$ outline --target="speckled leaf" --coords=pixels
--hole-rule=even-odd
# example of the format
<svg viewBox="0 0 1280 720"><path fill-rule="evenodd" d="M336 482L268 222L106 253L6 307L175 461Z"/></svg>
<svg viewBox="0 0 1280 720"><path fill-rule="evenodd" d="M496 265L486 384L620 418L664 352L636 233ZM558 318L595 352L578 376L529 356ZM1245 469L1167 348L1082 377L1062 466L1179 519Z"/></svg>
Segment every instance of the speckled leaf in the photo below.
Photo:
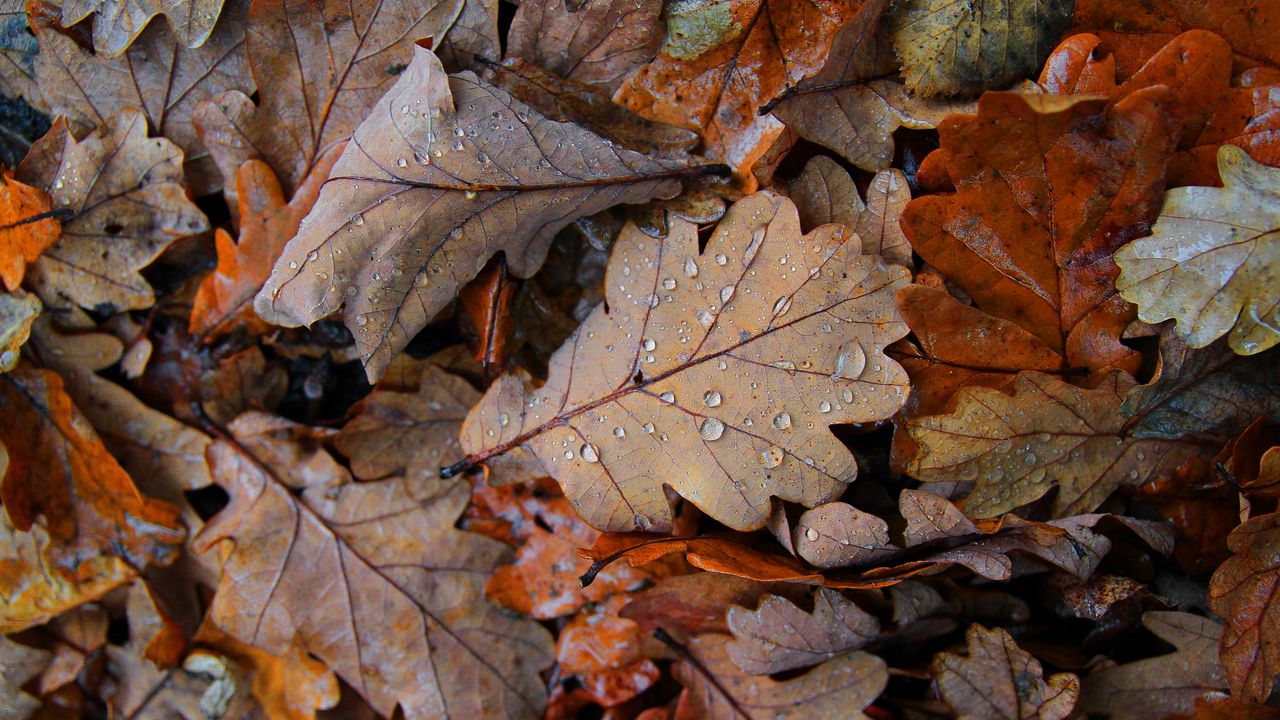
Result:
<svg viewBox="0 0 1280 720"><path fill-rule="evenodd" d="M736 639L728 648L729 655L743 672L759 675L768 675L817 664L860 648L878 637L880 633L879 621L834 589L820 588L815 592L813 611L806 612L787 599L776 595L765 595L756 610L735 606L730 607L727 616L728 625Z"/></svg>
<svg viewBox="0 0 1280 720"><path fill-rule="evenodd" d="M1000 628L989 630L974 623L966 633L968 656L942 652L934 658L933 669L937 685L944 699L956 711L960 720L1064 720L1071 715L1080 691L1080 680L1072 673L1060 673L1045 679L1039 661L1018 646L1008 632Z"/></svg>
<svg viewBox="0 0 1280 720"><path fill-rule="evenodd" d="M734 204L701 253L695 224L673 219L667 236L655 240L629 225L616 242L606 281L606 306L596 308L551 360L549 382L537 389L524 389L515 375L499 379L467 419L462 437L468 465L522 446L535 454L589 524L605 530L670 529L670 510L662 488L665 483L713 517L738 530L764 527L773 496L813 507L840 494L856 474L856 462L827 426L887 418L905 401L905 372L883 354L883 347L906 332L893 305L893 293L906 282L907 271L862 254L859 240L840 225L828 225L801 237L796 209L788 199L762 192Z"/></svg>
<svg viewBox="0 0 1280 720"><path fill-rule="evenodd" d="M508 36L508 55L525 59L564 78L599 87L611 94L629 73L653 58L662 42L664 26L660 16L664 3L659 0L530 0L520 4L512 20Z"/></svg>

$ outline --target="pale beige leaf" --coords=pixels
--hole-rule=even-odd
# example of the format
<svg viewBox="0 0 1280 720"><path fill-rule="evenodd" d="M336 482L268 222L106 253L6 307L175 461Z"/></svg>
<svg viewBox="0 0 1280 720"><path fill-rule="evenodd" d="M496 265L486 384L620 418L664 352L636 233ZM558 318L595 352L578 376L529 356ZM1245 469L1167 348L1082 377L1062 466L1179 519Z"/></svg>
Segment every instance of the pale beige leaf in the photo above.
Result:
<svg viewBox="0 0 1280 720"><path fill-rule="evenodd" d="M19 289L11 293L0 293L0 373L9 372L16 367L20 357L20 348L29 338L32 325L43 309L43 305L35 295Z"/></svg>
<svg viewBox="0 0 1280 720"><path fill-rule="evenodd" d="M1150 237L1141 238L1116 251L1115 261L1122 271L1115 284L1124 298L1138 305L1140 319L1151 323L1176 319L1178 337L1198 349L1227 334L1233 351L1245 355L1260 353L1280 343L1280 169L1256 163L1243 149L1225 144L1218 150L1218 169L1225 187L1184 187L1167 192L1162 210Z"/></svg>
<svg viewBox="0 0 1280 720"><path fill-rule="evenodd" d="M225 0L63 0L54 3L61 8L61 21L64 28L74 25L96 12L93 24L93 38L95 51L108 57L118 56L127 49L157 15L163 15L181 45L190 48L201 47L209 37L220 15Z"/></svg>
<svg viewBox="0 0 1280 720"><path fill-rule="evenodd" d="M1125 417L1118 411L1134 380L1114 371L1092 389L1077 388L1044 373L1022 371L1014 380L1011 395L990 388L970 387L959 391L954 412L910 420L907 431L920 446L907 471L925 482L976 482L975 490L962 502L966 515L989 518L1035 500L1057 487L1052 509L1057 517L1092 510L1118 487L1137 485L1172 470L1201 451L1194 445L1158 439L1139 439L1124 435Z"/></svg>
<svg viewBox="0 0 1280 720"><path fill-rule="evenodd" d="M21 686L42 672L50 657L49 652L16 643L4 636L0 636L0 720L23 720L41 706L37 699L22 691Z"/></svg>
<svg viewBox="0 0 1280 720"><path fill-rule="evenodd" d="M701 252L696 225L672 219L668 236L654 240L629 224L616 242L606 278L606 306L597 307L552 359L547 383L538 389L522 389L520 379L509 374L494 384L463 426L463 448L472 454L455 469L522 447L535 453L587 522L604 530L669 530L671 521L664 483L721 522L742 531L765 526L774 496L813 507L838 496L857 474L856 462L827 426L889 417L906 399L905 373L882 349L905 332L891 297L906 281L907 271L862 254L858 238L840 225L828 225L802 237L795 207L787 198L760 192L732 206Z"/></svg>
<svg viewBox="0 0 1280 720"><path fill-rule="evenodd" d="M816 156L807 163L801 175L790 182L789 191L799 210L803 229L811 229L830 222L837 222L854 229L862 240L864 252L879 254L889 263L910 266L912 256L911 249L898 223L902 212L911 198L907 179L899 169L880 170L871 180L864 203L851 177L838 163L825 156Z"/></svg>
<svg viewBox="0 0 1280 720"><path fill-rule="evenodd" d="M814 596L814 609L808 613L785 598L775 595L764 595L755 611L735 605L729 608L727 615L728 625L736 640L728 646L728 653L738 667L747 674L766 675L818 664L862 647L880 635L880 626L877 619L835 590L819 587Z"/></svg>
<svg viewBox="0 0 1280 720"><path fill-rule="evenodd" d="M468 72L447 76L435 54L419 46L413 62L360 127L332 171L314 209L286 247L254 305L260 316L274 323L293 326L310 324L345 305L344 320L353 334L370 378L377 379L390 361L497 251L505 251L509 270L518 277L528 277L544 262L553 235L574 220L617 204L676 194L684 168L624 150L576 126L549 121Z"/></svg>
<svg viewBox="0 0 1280 720"><path fill-rule="evenodd" d="M942 652L934 658L933 667L936 683L944 699L958 714L959 720L1064 720L1071 715L1080 692L1080 680L1072 673L1060 673L1045 679L1039 661L1019 647L1007 631L997 628L991 631L974 623L967 632L968 654L964 656Z"/></svg>

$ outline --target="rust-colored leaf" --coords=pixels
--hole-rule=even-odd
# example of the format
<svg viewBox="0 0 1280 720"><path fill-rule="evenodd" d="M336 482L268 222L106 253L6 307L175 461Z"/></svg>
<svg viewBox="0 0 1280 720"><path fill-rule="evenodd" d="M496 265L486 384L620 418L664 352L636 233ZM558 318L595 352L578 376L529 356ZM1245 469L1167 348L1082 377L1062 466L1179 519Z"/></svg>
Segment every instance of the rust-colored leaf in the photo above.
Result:
<svg viewBox="0 0 1280 720"><path fill-rule="evenodd" d="M758 675L769 675L818 664L860 648L880 636L880 626L877 620L835 590L819 587L814 596L813 612L806 612L785 598L775 595L765 595L755 611L735 606L729 608L727 622L736 639L728 648L728 654L743 672Z"/></svg>
<svg viewBox="0 0 1280 720"><path fill-rule="evenodd" d="M503 256L498 256L471 282L462 288L459 293L460 304L465 315L468 344L476 361L480 363L487 378L495 377L505 371L508 358L508 343L514 331L515 322L512 307L516 286L508 274Z"/></svg>
<svg viewBox="0 0 1280 720"><path fill-rule="evenodd" d="M268 717L274 720L314 720L317 710L331 708L339 702L339 687L337 679L324 665L296 646L291 646L285 656L276 656L239 641L211 624L204 623L194 639L203 646L209 647L234 660L249 671L249 688Z"/></svg>
<svg viewBox="0 0 1280 720"><path fill-rule="evenodd" d="M483 600L483 579L505 556L501 544L452 528L470 493L464 484L424 483L398 478L356 484L305 428L252 412L231 423L235 440L215 442L208 454L215 480L231 494L231 504L203 528L198 543L205 546L226 538L236 541L210 612L211 621L234 637L274 655L285 655L294 645L319 658L385 716L399 705L409 719L455 714L480 718L535 717L545 701L545 690L536 672L551 661L551 645L544 630L532 623L508 618Z"/></svg>
<svg viewBox="0 0 1280 720"><path fill-rule="evenodd" d="M1092 510L1120 486L1135 486L1175 469L1200 451L1193 445L1155 438L1143 439L1126 436L1119 408L1134 381L1120 372L1106 376L1092 389L1077 388L1043 373L1024 372L1015 377L1010 394L988 388L970 387L958 393L954 412L911 420L907 429L920 448L907 471L924 482L976 482L975 489L962 503L967 515L990 518L1040 498L1056 487L1052 508L1056 517Z"/></svg>
<svg viewBox="0 0 1280 720"><path fill-rule="evenodd" d="M747 192L757 189L749 170L781 134L784 126L776 119L758 112L769 101L822 68L836 32L854 16L853 4L828 0L798 4L773 0L733 0L715 3L680 3L667 8L667 33L657 57L628 77L615 95L616 101L645 117L702 132L708 157L729 163Z"/></svg>
<svg viewBox="0 0 1280 720"><path fill-rule="evenodd" d="M1254 702L1265 703L1275 684L1275 678L1280 669L1280 615L1275 611L1280 585L1280 514L1274 513L1252 518L1237 528L1228 538L1228 547L1235 555L1224 562L1213 575L1209 590L1210 608L1228 621L1218 650L1234 697Z"/></svg>
<svg viewBox="0 0 1280 720"><path fill-rule="evenodd" d="M480 4L472 0L388 0L378 3L353 5L335 0L259 0L251 6L244 36L248 61L262 101L256 106L246 93L232 90L199 105L192 120L222 173L226 187L234 187L240 166L251 158L265 161L277 176L288 197L319 164L327 149L349 137L413 58L416 40L428 37L449 45L457 34L475 39L473 15ZM496 45L484 54L495 57Z"/></svg>
<svg viewBox="0 0 1280 720"><path fill-rule="evenodd" d="M848 173L830 158L819 156L808 161L801 175L790 183L789 192L799 211L803 230L810 230L831 222L839 223L855 230L861 239L864 253L881 255L888 263L910 266L911 250L899 225L900 216L911 196L906 177L898 170L882 170L871 179L864 202Z"/></svg>
<svg viewBox="0 0 1280 720"><path fill-rule="evenodd" d="M1020 326L1065 358L1070 367L1136 369L1139 355L1119 342L1119 336L1132 318L1132 310L1114 290L1116 268L1109 256L1129 239L1145 233L1156 214L1166 166L1178 129L1165 109L1171 95L1165 88L1146 88L1109 105L1103 99L988 93L981 98L977 116L954 116L940 126L941 148L929 157L945 168L957 192L918 198L908 204L901 222L913 249L972 297L982 311Z"/></svg>
<svg viewBox="0 0 1280 720"><path fill-rule="evenodd" d="M147 120L138 110L128 110L106 119L105 128L77 141L63 120L56 121L52 130L34 145L18 169L17 178L49 193L54 208L69 213L62 222L62 236L29 269L28 283L40 296L47 307L60 308L73 304L105 314L149 307L155 300L152 288L139 272L176 239L208 230L207 218L188 198L184 182L181 151L167 139L147 137Z"/></svg>
<svg viewBox="0 0 1280 720"><path fill-rule="evenodd" d="M27 266L35 262L42 253L57 241L60 233L60 225L51 210L50 197L39 189L15 180L12 171L5 169L0 176L0 279L8 291L13 292L21 285Z"/></svg>
<svg viewBox="0 0 1280 720"><path fill-rule="evenodd" d="M1161 718L1177 713L1191 713L1198 698L1214 696L1227 685L1217 654L1218 642L1223 630L1221 625L1210 619L1183 612L1148 612L1143 615L1142 624L1159 637L1176 647L1175 652L1100 670L1083 677L1080 705L1082 711L1143 720Z"/></svg>
<svg viewBox="0 0 1280 720"><path fill-rule="evenodd" d="M228 233L220 228L216 231L215 240L218 256L218 267L198 287L193 301L189 331L207 342L241 324L260 332L268 327L253 312L253 299L268 277L272 266L304 217L312 210L321 187L346 143L339 143L324 153L287 203L279 182L266 163L252 159L240 167L236 177L236 194L239 208L240 234L234 243Z"/></svg>
<svg viewBox="0 0 1280 720"><path fill-rule="evenodd" d="M151 563L164 565L172 561L184 534L174 506L142 496L65 393L61 379L51 371L22 368L0 376L0 414L9 420L0 424L0 441L8 450L8 466L0 492L5 512L18 530L28 532L39 519L50 540L43 553L49 571L75 580L82 565L88 562L98 567L105 558L119 557L138 570Z"/></svg>
<svg viewBox="0 0 1280 720"><path fill-rule="evenodd" d="M687 654L673 669L673 676L686 687L687 712L676 716L681 720L696 718L715 720L762 716L763 712L778 720L836 717L852 720L866 720L867 716L861 712L882 692L889 678L884 661L875 656L859 652L821 664L800 677L779 682L767 676L754 675L741 671L729 656L732 636L708 634L695 637L688 645Z"/></svg>
<svg viewBox="0 0 1280 720"><path fill-rule="evenodd" d="M377 379L390 360L498 250L504 250L513 275L527 278L543 263L553 234L573 220L619 203L673 195L679 186L675 178L689 170L614 147L583 129L548 121L502 91L482 83L469 73L447 76L435 54L419 46L413 63L356 133L321 192L317 206L285 249L255 305L260 316L276 324L305 325L342 308L371 379Z"/></svg>
<svg viewBox="0 0 1280 720"><path fill-rule="evenodd" d="M801 237L795 206L785 198L763 192L735 203L701 253L694 225L673 220L669 235L655 241L630 225L616 242L606 283L607 306L597 308L552 359L549 382L533 391L522 388L518 377L507 375L492 386L463 426L463 445L470 464L521 446L538 457L588 523L603 530L669 530L671 522L664 483L716 519L738 530L763 528L774 496L811 506L834 498L855 477L856 463L827 427L838 423L875 421L891 415L904 401L903 371L883 354L883 346L903 335L891 294L905 282L906 271L861 254L861 242L843 227L830 225Z"/></svg>
<svg viewBox="0 0 1280 720"><path fill-rule="evenodd" d="M1063 720L1071 715L1080 692L1080 680L1072 673L1060 673L1044 678L1040 662L1020 647L1005 630L998 628L990 630L974 623L966 632L967 656L942 652L933 660L933 670L937 686L942 696L962 720L976 720L984 718Z"/></svg>
<svg viewBox="0 0 1280 720"><path fill-rule="evenodd" d="M508 55L525 59L564 78L599 87L611 94L627 75L653 58L662 42L664 26L660 17L663 5L662 0L594 0L586 2L571 0L532 0L520 5L512 21L508 37Z"/></svg>
<svg viewBox="0 0 1280 720"><path fill-rule="evenodd" d="M1280 169L1257 163L1237 146L1225 145L1218 150L1218 165L1224 188L1198 187L1169 190L1150 237L1141 238L1120 249L1114 258L1122 271L1115 284L1122 295L1139 306L1138 316L1150 323L1176 319L1178 337L1193 347L1203 347L1226 334L1231 348L1239 354L1254 355L1280 343L1280 226Z"/></svg>

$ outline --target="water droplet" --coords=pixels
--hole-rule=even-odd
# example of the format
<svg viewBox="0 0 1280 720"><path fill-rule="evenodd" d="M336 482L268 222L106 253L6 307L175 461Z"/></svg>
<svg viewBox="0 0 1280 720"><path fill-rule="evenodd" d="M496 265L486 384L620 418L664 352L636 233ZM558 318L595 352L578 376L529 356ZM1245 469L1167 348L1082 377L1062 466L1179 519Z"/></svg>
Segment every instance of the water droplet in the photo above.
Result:
<svg viewBox="0 0 1280 720"><path fill-rule="evenodd" d="M1038 459L1034 453L1027 453L1023 459L1025 464L1030 465L1035 465Z"/></svg>
<svg viewBox="0 0 1280 720"><path fill-rule="evenodd" d="M311 250L307 255L307 261L316 261L318 258L318 250Z"/></svg>
<svg viewBox="0 0 1280 720"><path fill-rule="evenodd" d="M360 214L354 214L349 219L350 223L356 226L360 226L364 224L364 217Z"/></svg>
<svg viewBox="0 0 1280 720"><path fill-rule="evenodd" d="M650 434L654 432L655 428L653 424L649 422L645 422L642 427L645 433Z"/></svg>
<svg viewBox="0 0 1280 720"><path fill-rule="evenodd" d="M659 398L660 400L667 403L674 403L675 399L674 393L670 391L660 393Z"/></svg>
<svg viewBox="0 0 1280 720"><path fill-rule="evenodd" d="M427 155L416 150L413 155L415 163L425 166L430 164L430 157Z"/></svg>
<svg viewBox="0 0 1280 720"><path fill-rule="evenodd" d="M420 288L426 286L428 282L428 278L425 273L419 272L415 277L413 281L414 286Z"/></svg>
<svg viewBox="0 0 1280 720"><path fill-rule="evenodd" d="M500 426L507 426L509 422L509 416L505 413L501 413L498 418L498 422Z"/></svg>
<svg viewBox="0 0 1280 720"><path fill-rule="evenodd" d="M773 425L780 430L784 430L790 428L792 423L792 419L788 412L784 411L775 416L773 419Z"/></svg>
<svg viewBox="0 0 1280 720"><path fill-rule="evenodd" d="M844 402L849 403L853 402L854 397L853 394L852 389L846 387L841 390L841 397Z"/></svg>
<svg viewBox="0 0 1280 720"><path fill-rule="evenodd" d="M708 407L714 408L719 406L722 401L722 397L719 392L712 390L706 392L704 395L704 404Z"/></svg>
<svg viewBox="0 0 1280 720"><path fill-rule="evenodd" d="M710 328L714 321L714 316L710 313L704 310L701 310L696 313L696 317L700 325L701 325L705 328Z"/></svg>
<svg viewBox="0 0 1280 720"><path fill-rule="evenodd" d="M676 287L676 282L674 278L666 278L662 280L662 285L664 289L669 290L674 290Z"/></svg>
<svg viewBox="0 0 1280 720"><path fill-rule="evenodd" d="M295 261L290 261L289 264L289 268L292 269L297 269L299 264Z"/></svg>
<svg viewBox="0 0 1280 720"><path fill-rule="evenodd" d="M367 325L368 321L368 317L364 314L360 314L355 317L355 322L357 326L363 326Z"/></svg>
<svg viewBox="0 0 1280 720"><path fill-rule="evenodd" d="M819 408L820 412L825 414L830 412L832 408L831 403L825 400L824 400L819 403Z"/></svg>
<svg viewBox="0 0 1280 720"><path fill-rule="evenodd" d="M597 448L593 444L587 443L580 446L580 454L583 460L589 463L595 463L599 461L599 456Z"/></svg>
<svg viewBox="0 0 1280 720"><path fill-rule="evenodd" d="M473 200L477 199L478 195L476 191L472 190L468 190L463 194L467 200Z"/></svg>
<svg viewBox="0 0 1280 720"><path fill-rule="evenodd" d="M786 360L781 360L770 363L770 366L788 371L793 371L797 368L793 362Z"/></svg>
<svg viewBox="0 0 1280 720"><path fill-rule="evenodd" d="M789 310L791 305L791 296L782 296L777 299L773 308L774 315L779 317L786 314Z"/></svg>
<svg viewBox="0 0 1280 720"><path fill-rule="evenodd" d="M783 451L779 448L775 446L772 446L760 452L759 457L760 463L767 468L771 469L776 468L781 465L784 457Z"/></svg>
<svg viewBox="0 0 1280 720"><path fill-rule="evenodd" d="M563 454L563 457L568 460L572 459L574 457L574 453L571 451L566 450Z"/></svg>
<svg viewBox="0 0 1280 720"><path fill-rule="evenodd" d="M725 265L727 262L727 257L723 254L718 253L714 257L715 262L719 265Z"/></svg>
<svg viewBox="0 0 1280 720"><path fill-rule="evenodd" d="M723 423L719 420L715 418L705 418L701 424L700 429L700 433L702 438L707 441L713 441L717 440L723 435L724 429Z"/></svg>
<svg viewBox="0 0 1280 720"><path fill-rule="evenodd" d="M722 304L727 304L733 296L735 291L732 286L723 286L718 293Z"/></svg>
<svg viewBox="0 0 1280 720"><path fill-rule="evenodd" d="M684 274L686 277L693 278L697 276L699 269L695 261L692 257L686 257L683 268Z"/></svg>
<svg viewBox="0 0 1280 720"><path fill-rule="evenodd" d="M398 167L403 168L407 167L408 162L405 157L401 157L397 159L396 163Z"/></svg>
<svg viewBox="0 0 1280 720"><path fill-rule="evenodd" d="M625 429L619 426L614 429L613 433L615 437L620 438L624 438L626 434Z"/></svg>
<svg viewBox="0 0 1280 720"><path fill-rule="evenodd" d="M818 535L817 531L813 528L807 528L805 532L805 536L808 540L812 541L816 541L818 539Z"/></svg>
<svg viewBox="0 0 1280 720"><path fill-rule="evenodd" d="M652 351L655 349L656 345L655 341L650 338L645 338L641 344L642 349L646 351Z"/></svg>
<svg viewBox="0 0 1280 720"><path fill-rule="evenodd" d="M835 371L832 377L850 379L858 379L866 367L866 354L860 343L856 340L852 340L842 346L837 354Z"/></svg>

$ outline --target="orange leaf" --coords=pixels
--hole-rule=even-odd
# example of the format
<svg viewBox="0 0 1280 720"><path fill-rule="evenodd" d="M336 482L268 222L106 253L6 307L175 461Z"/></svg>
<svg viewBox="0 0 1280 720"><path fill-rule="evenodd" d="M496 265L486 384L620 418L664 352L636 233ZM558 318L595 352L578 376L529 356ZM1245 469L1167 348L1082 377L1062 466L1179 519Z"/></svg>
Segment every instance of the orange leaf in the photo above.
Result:
<svg viewBox="0 0 1280 720"><path fill-rule="evenodd" d="M1228 621L1218 650L1234 696L1253 702L1265 703L1275 685L1275 675L1280 672L1280 613L1274 611L1280 595L1280 512L1252 518L1236 529L1228 538L1228 547L1236 554L1221 565L1213 575L1209 589L1209 604L1213 611Z"/></svg>
<svg viewBox="0 0 1280 720"><path fill-rule="evenodd" d="M26 265L34 263L39 256L59 238L60 226L51 211L51 199L41 190L14 180L12 170L4 169L0 179L0 258L0 276L5 288L11 292L17 290L23 279Z"/></svg>

